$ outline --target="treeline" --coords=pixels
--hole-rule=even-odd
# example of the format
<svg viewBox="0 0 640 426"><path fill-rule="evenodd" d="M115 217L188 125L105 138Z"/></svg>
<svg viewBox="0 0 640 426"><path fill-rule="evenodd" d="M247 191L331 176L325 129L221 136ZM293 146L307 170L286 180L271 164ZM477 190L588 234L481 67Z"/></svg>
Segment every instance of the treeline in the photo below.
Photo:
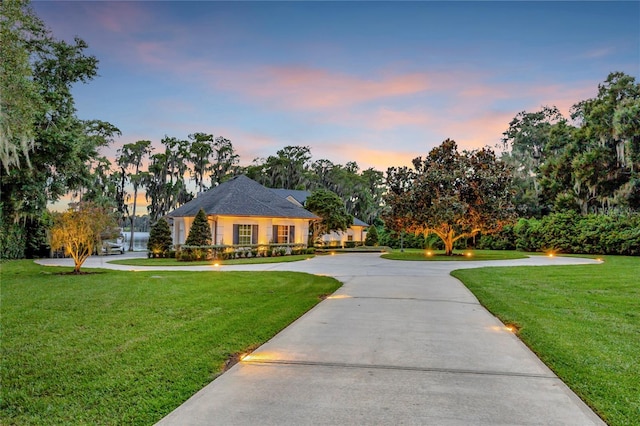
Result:
<svg viewBox="0 0 640 426"><path fill-rule="evenodd" d="M545 107L537 112L521 112L511 122L501 141L506 152L501 158L513 167L517 209L520 216L539 218L552 212L575 211L583 215L590 213L635 212L640 211L640 84L636 83L634 77L618 72L610 74L604 82L598 86L597 97L579 102L572 107L570 120L563 116L556 107Z"/></svg>

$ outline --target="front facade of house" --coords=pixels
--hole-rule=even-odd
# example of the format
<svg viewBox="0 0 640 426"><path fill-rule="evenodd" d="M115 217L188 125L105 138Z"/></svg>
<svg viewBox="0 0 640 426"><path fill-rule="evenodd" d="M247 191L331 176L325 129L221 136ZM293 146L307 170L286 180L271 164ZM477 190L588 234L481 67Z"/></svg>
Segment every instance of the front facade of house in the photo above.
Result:
<svg viewBox="0 0 640 426"><path fill-rule="evenodd" d="M287 244L302 244L306 245L309 231L309 219L269 217L208 215L209 224L212 230L212 245ZM195 217L173 217L173 239L174 245L184 244Z"/></svg>
<svg viewBox="0 0 640 426"><path fill-rule="evenodd" d="M307 245L309 230L309 222L320 218L301 207L279 196L263 186L245 176L240 175L204 193L168 214L173 222L173 246L184 244L194 219L200 208L205 211L211 228L213 245L293 244Z"/></svg>
<svg viewBox="0 0 640 426"><path fill-rule="evenodd" d="M321 235L321 240L325 245L332 246L337 246L344 247L350 242L359 243L363 244L366 238L367 231L366 230L369 225L358 219L354 218L354 222L346 231L333 231L327 234Z"/></svg>

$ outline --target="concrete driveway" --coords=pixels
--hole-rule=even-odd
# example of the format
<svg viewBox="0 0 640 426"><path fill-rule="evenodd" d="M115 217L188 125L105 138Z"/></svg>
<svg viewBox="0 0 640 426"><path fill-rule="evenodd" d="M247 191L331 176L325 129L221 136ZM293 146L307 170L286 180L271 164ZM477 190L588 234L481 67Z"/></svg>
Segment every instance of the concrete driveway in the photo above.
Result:
<svg viewBox="0 0 640 426"><path fill-rule="evenodd" d="M282 270L306 272L334 276L344 284L339 290L200 391L161 421L160 425L415 425L593 425L605 424L515 336L478 303L477 299L457 280L449 275L451 270L484 266L584 264L596 262L586 259L538 256L520 260L481 262L404 262L383 260L376 254L350 254L320 257L295 263L225 266L221 270ZM212 267L188 267L197 270L212 270Z"/></svg>

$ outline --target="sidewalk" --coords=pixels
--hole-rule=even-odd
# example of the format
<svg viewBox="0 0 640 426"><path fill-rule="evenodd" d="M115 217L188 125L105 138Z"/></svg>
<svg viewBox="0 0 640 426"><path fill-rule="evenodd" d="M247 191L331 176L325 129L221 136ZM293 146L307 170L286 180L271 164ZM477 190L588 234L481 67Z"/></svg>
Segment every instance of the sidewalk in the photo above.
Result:
<svg viewBox="0 0 640 426"><path fill-rule="evenodd" d="M454 269L493 265L531 265L589 263L588 259L536 257L522 260L486 262L391 262L370 254L319 256L313 260L283 264L228 266L223 270L291 270L332 275L345 283L338 291L203 389L161 421L159 425L343 425L347 424L432 425L595 425L604 423L580 400L523 344L494 317L487 312L461 283L448 275Z"/></svg>

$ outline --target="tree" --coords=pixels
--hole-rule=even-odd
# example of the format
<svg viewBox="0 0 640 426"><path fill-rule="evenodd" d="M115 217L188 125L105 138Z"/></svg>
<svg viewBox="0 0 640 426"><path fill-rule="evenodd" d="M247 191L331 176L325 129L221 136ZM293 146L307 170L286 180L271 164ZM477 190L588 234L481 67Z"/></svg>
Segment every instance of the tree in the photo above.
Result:
<svg viewBox="0 0 640 426"><path fill-rule="evenodd" d="M550 152L549 147L554 130L559 124L567 124L565 120L556 107L543 107L541 110L533 113L522 111L510 122L509 127L503 134L502 144L504 149L502 160L511 165L514 171L514 182L517 190L514 201L519 213L524 216L541 216L545 211L544 203L541 203L541 190L539 170L541 165L545 162Z"/></svg>
<svg viewBox="0 0 640 426"><path fill-rule="evenodd" d="M322 235L334 231L344 231L348 229L353 222L353 218L347 211L341 198L336 194L331 191L324 189L320 189L313 192L305 201L305 208L320 217L320 221L312 222L311 227L312 232L311 241L314 242Z"/></svg>
<svg viewBox="0 0 640 426"><path fill-rule="evenodd" d="M210 169L211 173L211 183L212 187L224 182L235 175L237 171L239 160L239 155L235 153L235 150L230 140L222 136L220 136L215 138L214 149L214 160L212 161Z"/></svg>
<svg viewBox="0 0 640 426"><path fill-rule="evenodd" d="M190 152L191 156L190 159L193 165L193 169L191 174L196 186L198 187L198 193L202 193L205 189L204 182L204 177L207 171L211 167L210 162L210 158L214 150L213 144L214 140L213 135L202 133L195 133L188 136L191 141Z"/></svg>
<svg viewBox="0 0 640 426"><path fill-rule="evenodd" d="M0 72L0 161L6 173L10 166L21 167L21 160L29 166L29 152L34 148L35 128L38 117L45 111L45 104L37 83L34 79L30 61L32 53L32 45L46 38L46 30L44 24L33 12L25 0L0 1Z"/></svg>
<svg viewBox="0 0 640 426"><path fill-rule="evenodd" d="M452 255L455 241L473 236L480 232L489 233L500 230L502 226L514 217L514 209L511 199L511 172L507 165L496 158L494 153L489 148L459 153L455 141L448 139L431 151L426 158L418 157L413 160L413 170L406 167L389 169L387 176L389 191L385 198L388 210L383 216L387 226L397 231L405 230L418 234L435 234L444 242L446 255Z"/></svg>
<svg viewBox="0 0 640 426"><path fill-rule="evenodd" d="M307 183L309 162L311 155L309 147L293 146L287 146L277 152L275 156L270 156L266 159L254 159L254 165L248 167L245 173L249 177L265 186L272 188L297 189L304 189Z"/></svg>
<svg viewBox="0 0 640 426"><path fill-rule="evenodd" d="M147 250L154 255L165 255L170 249L173 243L172 239L171 230L166 219L160 218L151 228L151 229L147 246Z"/></svg>
<svg viewBox="0 0 640 426"><path fill-rule="evenodd" d="M206 246L211 245L212 241L211 236L211 228L208 222L206 212L201 208L195 217L190 229L188 236L185 242L185 245L190 246Z"/></svg>
<svg viewBox="0 0 640 426"><path fill-rule="evenodd" d="M307 179L311 188L324 188L336 193L344 202L348 213L367 222L372 222L379 214L382 198L384 177L382 173L371 168L359 173L359 168L356 162L349 162L345 165L333 164L330 160L322 159L314 162L309 169Z"/></svg>
<svg viewBox="0 0 640 426"><path fill-rule="evenodd" d="M1 106L2 160L0 190L2 197L2 223L12 228L28 228L43 223L47 202L54 202L67 193L89 187L91 179L91 162L100 156L99 149L112 141L113 137L121 133L116 127L99 120L81 120L77 117L71 88L78 83L85 83L97 76L97 58L85 53L88 45L78 37L69 43L54 39L40 20L33 14L26 1L1 2L0 24L2 28L1 56L2 67L0 102ZM12 254L22 253L30 245L31 232L12 239ZM7 233L0 233L0 240L6 235L20 234L9 229ZM25 63L25 53L29 58Z"/></svg>
<svg viewBox="0 0 640 426"><path fill-rule="evenodd" d="M106 231L116 226L112 216L103 208L91 202L81 202L77 206L63 213L53 213L53 224L50 231L50 245L53 250L64 249L65 253L74 259L74 273L79 273L82 265L88 257L100 247L101 235Z"/></svg>
<svg viewBox="0 0 640 426"><path fill-rule="evenodd" d="M368 229L368 231L365 240L365 245L368 246L374 246L378 245L379 239L378 231L377 230L376 226L371 225Z"/></svg>
<svg viewBox="0 0 640 426"><path fill-rule="evenodd" d="M136 214L137 198L138 189L144 179L144 175L141 173L140 168L145 157L151 153L151 141L147 140L141 140L134 143L130 143L126 144L119 150L118 163L124 175L126 170L132 167L135 172L127 174L130 182L133 186L134 191L132 213L130 217L131 228L130 232L129 251L133 251L134 231L134 219Z"/></svg>

